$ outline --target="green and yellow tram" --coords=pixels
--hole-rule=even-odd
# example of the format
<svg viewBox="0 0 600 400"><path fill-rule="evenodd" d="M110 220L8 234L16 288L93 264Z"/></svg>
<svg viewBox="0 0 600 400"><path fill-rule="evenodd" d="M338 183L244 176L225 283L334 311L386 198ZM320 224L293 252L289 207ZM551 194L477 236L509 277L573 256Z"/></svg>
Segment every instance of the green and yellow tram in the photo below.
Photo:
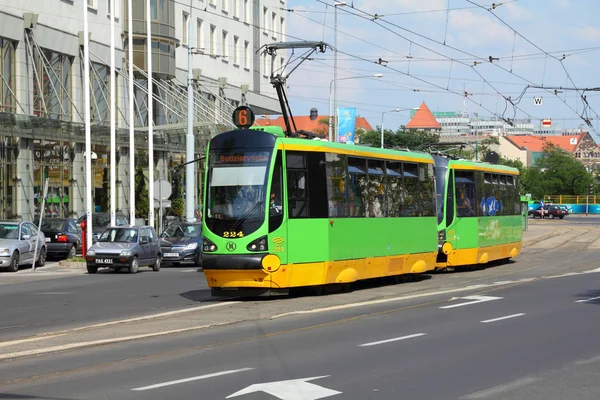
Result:
<svg viewBox="0 0 600 400"><path fill-rule="evenodd" d="M445 157L433 155L435 162L438 227L438 240L439 254L437 262L437 268L471 269L477 265L499 260L507 260L520 254L522 239L522 220L519 187L519 171L514 168L486 163L458 160L450 160Z"/></svg>
<svg viewBox="0 0 600 400"><path fill-rule="evenodd" d="M241 129L219 134L210 141L207 151L203 219L204 224L203 267L207 281L214 295L234 296L287 294L291 288L335 284L348 284L363 279L421 273L434 270L438 261L438 221L435 202L434 159L427 153L390 150L288 137L281 130L277 133L250 129Z"/></svg>

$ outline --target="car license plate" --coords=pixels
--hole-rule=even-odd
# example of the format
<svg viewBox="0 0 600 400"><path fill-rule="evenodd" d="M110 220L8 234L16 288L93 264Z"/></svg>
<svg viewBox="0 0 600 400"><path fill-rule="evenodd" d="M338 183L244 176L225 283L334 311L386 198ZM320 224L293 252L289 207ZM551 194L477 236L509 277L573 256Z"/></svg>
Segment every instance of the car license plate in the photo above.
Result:
<svg viewBox="0 0 600 400"><path fill-rule="evenodd" d="M45 239L46 242L50 242L51 240L51 238L47 237Z"/></svg>
<svg viewBox="0 0 600 400"><path fill-rule="evenodd" d="M113 262L113 260L111 259L96 259L96 264L112 264Z"/></svg>
<svg viewBox="0 0 600 400"><path fill-rule="evenodd" d="M179 257L179 253L164 253L164 257Z"/></svg>

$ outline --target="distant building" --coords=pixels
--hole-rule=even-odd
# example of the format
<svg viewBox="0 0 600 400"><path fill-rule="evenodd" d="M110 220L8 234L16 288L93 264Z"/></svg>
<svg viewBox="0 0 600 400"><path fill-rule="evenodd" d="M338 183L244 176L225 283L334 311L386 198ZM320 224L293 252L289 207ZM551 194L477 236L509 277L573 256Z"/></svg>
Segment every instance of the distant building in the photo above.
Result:
<svg viewBox="0 0 600 400"><path fill-rule="evenodd" d="M293 117L297 130L303 130L316 133L323 137L328 137L329 124L328 126L329 116L317 116L316 120L311 120L309 116L295 116ZM261 126L277 126L282 127L285 131L285 122L282 116L273 119L269 118L257 118L256 123ZM374 129L372 127L364 117L356 117L356 123L355 134L360 134Z"/></svg>
<svg viewBox="0 0 600 400"><path fill-rule="evenodd" d="M409 122L406 126L406 129L413 129L423 131L429 131L435 133L441 133L442 127L425 103L423 102L419 108L414 114Z"/></svg>

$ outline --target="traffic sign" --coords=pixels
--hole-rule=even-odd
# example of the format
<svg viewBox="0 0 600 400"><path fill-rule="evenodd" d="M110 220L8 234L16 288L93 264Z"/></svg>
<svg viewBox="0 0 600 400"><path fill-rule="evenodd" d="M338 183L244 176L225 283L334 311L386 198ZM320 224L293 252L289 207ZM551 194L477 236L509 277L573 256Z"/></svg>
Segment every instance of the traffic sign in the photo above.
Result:
<svg viewBox="0 0 600 400"><path fill-rule="evenodd" d="M165 180L156 180L154 183L154 198L157 200L165 200L169 198L171 196L172 192L172 187L171 183Z"/></svg>
<svg viewBox="0 0 600 400"><path fill-rule="evenodd" d="M255 116L253 112L250 107L246 106L238 106L234 111L232 116L233 124L240 129L244 129L248 128L254 124L255 120Z"/></svg>

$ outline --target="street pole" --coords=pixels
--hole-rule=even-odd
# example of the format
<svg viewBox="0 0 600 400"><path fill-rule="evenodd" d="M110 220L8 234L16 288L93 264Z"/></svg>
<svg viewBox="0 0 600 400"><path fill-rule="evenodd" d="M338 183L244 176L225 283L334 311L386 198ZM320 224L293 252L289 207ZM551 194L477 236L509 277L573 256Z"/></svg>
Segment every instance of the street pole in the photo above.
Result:
<svg viewBox="0 0 600 400"><path fill-rule="evenodd" d="M85 139L85 148L86 188L86 210L87 246L91 246L93 238L92 225L92 186L91 133L90 110L90 72L89 37L88 14L88 5L86 1L82 1L84 24L84 95Z"/></svg>
<svg viewBox="0 0 600 400"><path fill-rule="evenodd" d="M146 6L147 32L147 39L146 43L147 47L147 65L148 87L148 151L149 185L148 196L149 194L149 211L148 222L149 226L154 227L155 223L154 218L154 157L153 134L153 84L152 61L152 43L151 20L151 0L147 0Z"/></svg>
<svg viewBox="0 0 600 400"><path fill-rule="evenodd" d="M129 221L131 225L135 224L135 139L134 135L135 121L134 98L133 45L133 39L132 4L132 0L128 0L128 59L129 91L129 190L129 201L130 209L129 214L130 216Z"/></svg>
<svg viewBox="0 0 600 400"><path fill-rule="evenodd" d="M194 99L193 76L193 62L192 58L193 50L193 31L191 28L192 7L190 3L190 16L188 24L188 87L187 122L186 145L186 162L188 162L186 166L186 178L185 182L186 188L186 196L185 200L186 208L186 218L187 222L195 222L195 216L194 209L195 203L195 190L194 185L195 181L194 164L189 161L194 161L194 149L195 143L194 130Z"/></svg>
<svg viewBox="0 0 600 400"><path fill-rule="evenodd" d="M333 90L333 110L331 114L332 117L335 112L337 105L337 82L336 84L337 78L337 58L338 54L337 47L337 11L338 3L335 3L334 8L334 67ZM337 135L334 135L333 140L330 137L330 142L336 140ZM334 128L336 132L337 134L337 129ZM330 135L331 137L331 132Z"/></svg>
<svg viewBox="0 0 600 400"><path fill-rule="evenodd" d="M332 95L332 85L335 81L335 79L330 82L329 93L329 117L328 136L329 142L332 142L332 128L333 124Z"/></svg>
<svg viewBox="0 0 600 400"><path fill-rule="evenodd" d="M478 123L479 119L478 116L478 112L475 113L476 117L476 125L475 129L476 135L476 149L475 147L476 155L476 161L478 161Z"/></svg>
<svg viewBox="0 0 600 400"><path fill-rule="evenodd" d="M115 0L110 0L110 27L111 31L110 56L111 63L110 68L110 148L110 221L111 226L116 226L116 172L117 168L116 163L116 114L115 110L116 104L116 95L115 90L116 86L115 61L115 24L114 20L115 16Z"/></svg>
<svg viewBox="0 0 600 400"><path fill-rule="evenodd" d="M45 206L47 195L49 178L46 178L45 181L41 206L40 215L38 226L38 231L41 232L41 228L44 214L45 210ZM38 232L36 239L33 262L32 267L32 271L35 272L36 267L37 255L40 237Z"/></svg>

